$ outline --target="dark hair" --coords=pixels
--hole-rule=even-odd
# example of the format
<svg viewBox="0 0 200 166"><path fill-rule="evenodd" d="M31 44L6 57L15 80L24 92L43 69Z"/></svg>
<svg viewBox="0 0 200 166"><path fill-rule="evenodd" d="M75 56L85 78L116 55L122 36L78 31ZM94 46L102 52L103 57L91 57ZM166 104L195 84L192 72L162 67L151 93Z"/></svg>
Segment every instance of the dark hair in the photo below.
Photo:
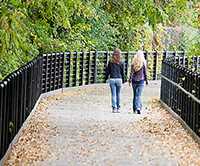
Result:
<svg viewBox="0 0 200 166"><path fill-rule="evenodd" d="M112 59L113 63L120 63L121 59L120 57L121 53L121 50L119 48L115 48L113 52Z"/></svg>

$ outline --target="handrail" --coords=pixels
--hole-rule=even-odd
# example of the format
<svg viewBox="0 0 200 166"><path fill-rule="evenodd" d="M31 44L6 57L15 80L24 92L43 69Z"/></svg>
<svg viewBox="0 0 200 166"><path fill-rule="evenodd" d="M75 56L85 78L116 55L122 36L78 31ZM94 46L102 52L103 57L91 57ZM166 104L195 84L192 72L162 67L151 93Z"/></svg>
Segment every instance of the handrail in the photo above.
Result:
<svg viewBox="0 0 200 166"><path fill-rule="evenodd" d="M180 61L175 58L167 58L162 62L161 77L161 93L160 97L161 101L167 105L184 120L186 124L199 136L200 136L200 120L199 116L200 112L200 74L198 71L199 62L197 62L197 64L196 68L193 68L193 64L188 65L188 59L185 60L187 60L187 64L183 63L183 60L181 64Z"/></svg>
<svg viewBox="0 0 200 166"><path fill-rule="evenodd" d="M101 51L97 50L95 51L80 52L76 51L72 52L64 51L66 52L60 52L48 53L41 55L7 76L4 80L0 81L0 152L0 158L4 155L10 143L17 132L30 113L41 94L58 89L61 89L67 87L78 86L105 82L105 68L113 51ZM186 56L184 51L152 51L150 52L144 52L147 62L149 70L149 79L155 80L160 78L160 70L161 60L169 56L174 56L178 55L182 57ZM124 63L125 74L127 79L129 75L131 58L137 51L122 51L122 59ZM180 62L181 58L179 58Z"/></svg>

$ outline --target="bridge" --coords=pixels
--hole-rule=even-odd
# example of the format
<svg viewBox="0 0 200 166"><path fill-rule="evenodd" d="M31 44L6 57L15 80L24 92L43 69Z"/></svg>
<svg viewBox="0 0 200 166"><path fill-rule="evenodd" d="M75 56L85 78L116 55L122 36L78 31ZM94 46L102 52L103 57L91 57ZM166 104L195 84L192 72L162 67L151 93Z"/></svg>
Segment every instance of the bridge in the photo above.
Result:
<svg viewBox="0 0 200 166"><path fill-rule="evenodd" d="M145 87L143 96L144 108L141 115L133 114L131 109L132 93L132 89L125 83L122 90L122 106L121 113L117 114L111 113L110 90L103 77L104 68L109 58L109 52L99 52L79 53L76 52L72 53L56 53L42 56L26 66L25 66L6 78L1 84L1 116L6 118L0 125L6 129L1 130L1 147L7 150L1 150L1 155L4 156L0 162L4 165L116 165L191 165L189 164L197 165L200 163L199 132L199 93L194 93L194 91L198 92L199 76L197 71L186 71L189 66L188 59L184 54L175 52L170 53L164 52L161 57L158 52L146 53L150 72L149 76L152 80L149 85ZM126 51L124 54L127 76L128 75L131 53ZM160 73L159 62L159 57L166 58L162 64L162 74ZM195 58L192 64L198 71L198 58ZM196 89L190 87L188 81L195 81L196 85ZM11 111L8 115L3 112L4 109ZM15 92L20 92L16 100ZM189 103L189 107L185 105ZM162 75L161 81L159 80Z"/></svg>

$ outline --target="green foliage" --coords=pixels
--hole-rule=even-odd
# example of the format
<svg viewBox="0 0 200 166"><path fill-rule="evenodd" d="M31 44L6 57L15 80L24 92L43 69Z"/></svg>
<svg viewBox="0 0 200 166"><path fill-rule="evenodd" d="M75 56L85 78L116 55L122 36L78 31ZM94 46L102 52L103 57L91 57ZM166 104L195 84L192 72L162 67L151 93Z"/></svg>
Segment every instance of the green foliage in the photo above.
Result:
<svg viewBox="0 0 200 166"><path fill-rule="evenodd" d="M200 6L198 0L189 1L189 0L127 0L40 0L6 0L0 3L0 80L17 68L26 63L41 53L56 51L77 50L111 50L115 47L119 47L123 50L135 50L139 49L152 50L152 49L159 50L164 49L163 44L165 27L183 25L189 25L194 28L200 28L199 16ZM184 31L180 42L174 43L173 48L180 49L188 50L191 54L200 55L199 40L199 35L193 38L188 38L188 32Z"/></svg>

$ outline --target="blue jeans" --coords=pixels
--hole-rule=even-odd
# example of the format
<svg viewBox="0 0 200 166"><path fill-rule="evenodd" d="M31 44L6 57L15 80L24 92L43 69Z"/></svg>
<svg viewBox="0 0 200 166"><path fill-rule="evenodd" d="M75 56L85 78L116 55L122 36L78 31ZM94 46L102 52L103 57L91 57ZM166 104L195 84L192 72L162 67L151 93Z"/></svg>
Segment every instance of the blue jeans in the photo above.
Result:
<svg viewBox="0 0 200 166"><path fill-rule="evenodd" d="M115 109L115 108L118 109L120 108L120 93L122 85L122 79L118 78L116 78L112 79L114 78L110 79L109 84L110 82L111 94L112 108Z"/></svg>
<svg viewBox="0 0 200 166"><path fill-rule="evenodd" d="M144 88L144 84L132 84L133 90L133 111L140 110L142 109L142 103L141 98L142 92Z"/></svg>

